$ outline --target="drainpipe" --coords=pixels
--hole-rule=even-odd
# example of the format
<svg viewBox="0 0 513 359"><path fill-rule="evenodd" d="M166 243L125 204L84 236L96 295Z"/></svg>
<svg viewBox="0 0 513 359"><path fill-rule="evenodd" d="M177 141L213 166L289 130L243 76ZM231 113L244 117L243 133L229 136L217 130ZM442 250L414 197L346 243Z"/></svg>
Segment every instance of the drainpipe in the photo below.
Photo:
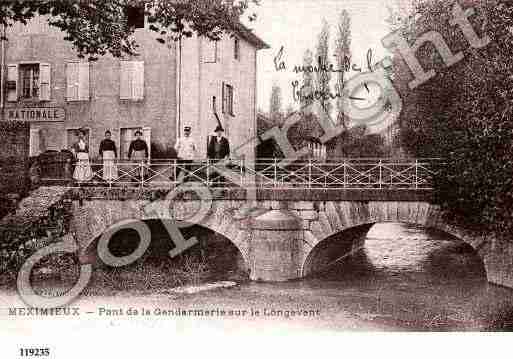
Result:
<svg viewBox="0 0 513 359"><path fill-rule="evenodd" d="M4 118L5 95L5 59L6 55L5 52L6 48L5 47L6 27L4 23L2 26L2 32L1 47L0 52L1 50L0 71L0 101L1 115L2 121Z"/></svg>
<svg viewBox="0 0 513 359"><path fill-rule="evenodd" d="M178 56L176 76L177 78L176 94L177 98L177 105L176 128L176 139L180 138L181 118L181 95L182 73L182 40L180 35L178 42L178 52L177 56Z"/></svg>

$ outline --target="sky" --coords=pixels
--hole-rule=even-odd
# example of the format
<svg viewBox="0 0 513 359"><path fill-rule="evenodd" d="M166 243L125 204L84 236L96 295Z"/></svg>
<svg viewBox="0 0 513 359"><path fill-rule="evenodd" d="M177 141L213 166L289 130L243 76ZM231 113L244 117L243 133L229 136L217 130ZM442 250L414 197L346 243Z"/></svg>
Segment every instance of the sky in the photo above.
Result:
<svg viewBox="0 0 513 359"><path fill-rule="evenodd" d="M268 112L272 87L274 83L281 87L284 111L289 104L298 105L293 101L291 81L301 80L301 75L292 72L294 65L302 65L304 52L310 48L314 53L317 43L317 37L321 30L322 20L326 19L330 26L330 61L335 64L334 50L336 37L337 22L340 13L344 8L350 13L352 24L352 49L353 62L359 66L366 65L366 54L368 49L372 49L376 63L389 53L381 46L381 39L390 32L388 25L385 21L389 14L386 4L392 0L261 0L260 6L256 7L257 20L247 25L272 48L259 51L257 64L258 102L258 108ZM286 71L276 71L273 60L282 45L285 52L283 58L287 67Z"/></svg>

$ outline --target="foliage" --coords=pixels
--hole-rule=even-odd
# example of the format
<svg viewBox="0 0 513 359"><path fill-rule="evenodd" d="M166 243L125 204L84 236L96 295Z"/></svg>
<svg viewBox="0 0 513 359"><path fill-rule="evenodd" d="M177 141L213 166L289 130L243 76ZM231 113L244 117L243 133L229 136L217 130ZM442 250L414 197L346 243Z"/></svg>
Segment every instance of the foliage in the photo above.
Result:
<svg viewBox="0 0 513 359"><path fill-rule="evenodd" d="M366 129L363 125L362 126L354 127L345 131L338 137L333 140L329 147L331 155L330 157L341 158L358 158L381 157L385 156L387 151L385 149L383 137L378 134L366 134Z"/></svg>
<svg viewBox="0 0 513 359"><path fill-rule="evenodd" d="M351 55L351 19L349 13L345 9L340 13L338 28L338 37L335 44L335 55L337 59L337 69L346 69L346 65L350 63ZM341 97L336 100L337 114L337 124L343 126L346 130L348 126L347 118L344 114L344 109L343 100ZM343 93L344 85L344 80L345 70L337 74L336 84L335 87L336 93Z"/></svg>
<svg viewBox="0 0 513 359"><path fill-rule="evenodd" d="M315 88L313 77L313 73L309 71L303 71L302 87L303 91L300 104L301 112L303 116L308 115L310 111L307 107L313 103L313 98L308 95L314 92ZM313 65L313 55L312 51L308 49L305 52L303 60L303 65L306 70Z"/></svg>
<svg viewBox="0 0 513 359"><path fill-rule="evenodd" d="M467 1L461 4L463 8L474 7L476 15L469 19L480 38L486 35L491 38L490 44L481 49L471 48L459 28L449 24L452 14L453 3L440 0L429 0L419 4L407 18L416 20L407 32L412 39L418 38L428 30L440 31L454 54L463 50L464 59L451 67L446 67L430 46L423 47L416 53L425 69L435 69L438 75L411 92L407 90L407 84L412 78L407 66L397 57L394 65L396 85L400 88L404 106L401 118L401 131L402 143L409 152L419 157L434 156L445 157L447 164L441 170L435 181L436 199L448 213L449 218L475 229L494 232L505 237L510 236L513 229L513 165L511 158L513 151L513 75L513 40L509 29L513 24L513 4L494 0L489 2Z"/></svg>
<svg viewBox="0 0 513 359"><path fill-rule="evenodd" d="M183 36L190 37L195 32L215 40L220 38L223 32L231 33L239 27L239 19L249 8L251 4L258 4L258 0L210 0L206 1L186 0L87 0L9 0L0 2L0 23L10 27L17 22L25 23L38 14L48 17L48 23L66 33L65 39L72 42L80 57L88 57L92 60L109 53L117 58L125 54L132 55L137 54L137 44L133 36L135 30L128 22L127 11L128 7L139 7L144 6L150 29L158 34L157 41L164 43L176 40ZM249 21L255 20L255 14L250 14Z"/></svg>
<svg viewBox="0 0 513 359"><path fill-rule="evenodd" d="M327 21L323 19L323 26L321 31L318 37L318 42L316 52L317 57L324 65L329 63L328 55L329 51L329 35L330 37L329 25ZM316 90L321 93L326 94L330 93L330 88L331 72L327 71L320 71L316 73ZM319 100L320 106L318 115L321 119L326 120L330 120L329 117L331 113L332 104L330 100L324 98Z"/></svg>
<svg viewBox="0 0 513 359"><path fill-rule="evenodd" d="M281 123L283 118L282 97L281 88L277 85L273 85L271 93L270 104L270 120L274 123Z"/></svg>

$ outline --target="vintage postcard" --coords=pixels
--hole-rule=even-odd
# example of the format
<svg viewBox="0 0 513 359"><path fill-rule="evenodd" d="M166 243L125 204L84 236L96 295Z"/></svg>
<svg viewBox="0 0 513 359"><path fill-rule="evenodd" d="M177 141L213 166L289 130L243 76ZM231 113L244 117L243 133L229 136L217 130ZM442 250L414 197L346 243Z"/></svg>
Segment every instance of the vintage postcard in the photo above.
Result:
<svg viewBox="0 0 513 359"><path fill-rule="evenodd" d="M487 348L506 344L513 322L513 1L497 0L3 0L0 7L0 358L132 358L182 354L194 357L213 354L213 347L235 348L235 356L261 356L260 351L289 356L401 356L396 347L406 348L406 356L491 355ZM459 336L433 338L429 333L459 332Z"/></svg>

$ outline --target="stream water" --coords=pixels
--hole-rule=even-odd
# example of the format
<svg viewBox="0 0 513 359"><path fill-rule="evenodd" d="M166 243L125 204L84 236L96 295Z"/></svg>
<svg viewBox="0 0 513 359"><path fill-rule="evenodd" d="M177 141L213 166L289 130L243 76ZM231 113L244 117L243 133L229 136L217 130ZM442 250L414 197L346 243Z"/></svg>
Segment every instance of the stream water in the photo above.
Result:
<svg viewBox="0 0 513 359"><path fill-rule="evenodd" d="M508 330L513 328L513 291L487 283L485 270L482 261L471 247L442 233L428 232L422 228L401 224L376 224L368 232L364 248L354 255L338 262L326 270L304 279L275 285L255 283L247 284L248 290L259 293L263 296L274 290L297 298L326 304L330 312L343 311L366 320L402 329L425 330Z"/></svg>

